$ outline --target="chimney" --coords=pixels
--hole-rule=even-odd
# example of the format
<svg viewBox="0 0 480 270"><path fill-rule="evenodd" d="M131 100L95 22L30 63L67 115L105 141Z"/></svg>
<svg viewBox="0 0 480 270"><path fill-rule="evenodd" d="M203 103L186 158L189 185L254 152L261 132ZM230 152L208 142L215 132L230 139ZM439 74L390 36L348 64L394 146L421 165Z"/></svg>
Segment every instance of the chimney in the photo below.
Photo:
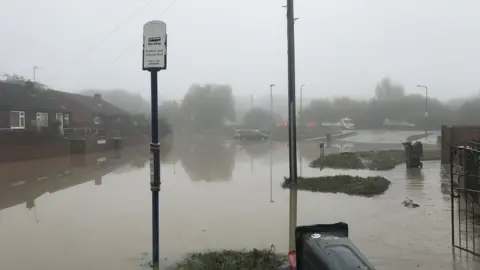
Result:
<svg viewBox="0 0 480 270"><path fill-rule="evenodd" d="M26 81L24 85L26 89L30 90L34 90L34 83L29 80L27 81Z"/></svg>
<svg viewBox="0 0 480 270"><path fill-rule="evenodd" d="M93 97L96 99L101 100L102 99L102 95L97 93L98 94L94 94Z"/></svg>

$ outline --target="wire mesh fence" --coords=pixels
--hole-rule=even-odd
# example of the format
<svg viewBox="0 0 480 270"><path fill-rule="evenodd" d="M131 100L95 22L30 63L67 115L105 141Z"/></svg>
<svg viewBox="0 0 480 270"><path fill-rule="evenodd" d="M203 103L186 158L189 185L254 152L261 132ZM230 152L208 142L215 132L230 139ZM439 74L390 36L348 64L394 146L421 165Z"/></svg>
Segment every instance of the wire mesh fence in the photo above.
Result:
<svg viewBox="0 0 480 270"><path fill-rule="evenodd" d="M477 256L480 256L480 143L473 141L470 145L464 146L452 147L451 150L450 170L451 174L451 212L452 246Z"/></svg>

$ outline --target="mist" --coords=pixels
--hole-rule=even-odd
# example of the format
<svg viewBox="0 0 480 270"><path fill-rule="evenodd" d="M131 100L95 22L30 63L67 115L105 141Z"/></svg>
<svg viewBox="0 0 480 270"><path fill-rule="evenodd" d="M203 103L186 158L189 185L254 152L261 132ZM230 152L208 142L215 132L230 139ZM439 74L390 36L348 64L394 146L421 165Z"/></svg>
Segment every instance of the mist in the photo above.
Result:
<svg viewBox="0 0 480 270"><path fill-rule="evenodd" d="M157 1L118 1L108 0L100 2L91 0L71 2L48 0L39 2L31 1L3 1L1 5L0 23L10 26L2 28L2 40L9 41L0 43L0 73L17 74L32 79L34 66L40 67L36 72L37 80L57 90L77 92L87 89L124 89L149 99L149 81L147 72L141 71L141 27L147 20L158 19L166 21L169 38L168 57L168 69L159 74L159 91L163 99L181 99L192 84L206 84L211 83L231 85L235 96L268 95L268 84L276 83L275 95L286 95L286 19L282 1L269 0L259 1L248 0L237 2L214 0L197 1L187 0ZM403 84L407 93L422 93L414 85L427 84L431 90L431 96L443 100L476 94L479 88L474 67L480 58L478 32L480 25L476 11L480 6L478 1L453 2L436 0L391 2L368 0L347 0L330 2L296 1L295 16L299 18L296 22L297 85L307 84L303 95L307 98L323 98L345 96L357 99L367 99L379 80L387 75Z"/></svg>

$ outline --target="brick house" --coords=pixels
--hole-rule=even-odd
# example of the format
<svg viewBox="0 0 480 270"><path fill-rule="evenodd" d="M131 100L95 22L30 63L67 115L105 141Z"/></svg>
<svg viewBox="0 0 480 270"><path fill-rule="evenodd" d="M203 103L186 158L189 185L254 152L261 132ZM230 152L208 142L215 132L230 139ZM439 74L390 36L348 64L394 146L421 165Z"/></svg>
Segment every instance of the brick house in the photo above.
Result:
<svg viewBox="0 0 480 270"><path fill-rule="evenodd" d="M72 111L65 105L59 102L41 90L35 90L32 83L28 82L24 85L18 84L2 83L0 87L0 131L40 131L44 129L52 128L56 126L61 134L63 128L70 126L70 122Z"/></svg>
<svg viewBox="0 0 480 270"><path fill-rule="evenodd" d="M72 111L71 128L92 128L109 130L117 127L115 124L119 122L130 121L130 114L123 110L102 99L101 94L96 94L93 96L89 96L52 90L46 92L60 103L64 104Z"/></svg>

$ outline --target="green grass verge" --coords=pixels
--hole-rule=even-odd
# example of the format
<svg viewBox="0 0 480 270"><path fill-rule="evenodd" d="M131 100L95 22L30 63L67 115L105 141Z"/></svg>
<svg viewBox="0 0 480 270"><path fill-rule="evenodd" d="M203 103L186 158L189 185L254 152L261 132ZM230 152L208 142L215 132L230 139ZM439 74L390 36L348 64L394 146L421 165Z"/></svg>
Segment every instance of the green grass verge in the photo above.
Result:
<svg viewBox="0 0 480 270"><path fill-rule="evenodd" d="M367 177L344 175L338 175L334 176L306 177L298 177L297 189L315 192L334 193L343 193L351 195L370 197L382 194L389 188L390 182L389 180L381 176ZM282 185L283 188L290 188L291 184L287 177Z"/></svg>
<svg viewBox="0 0 480 270"><path fill-rule="evenodd" d="M237 251L233 250L213 251L189 254L186 258L168 269L173 270L198 270L202 269L209 270L242 270L247 269L270 270L279 270L288 260L287 255L278 254L272 249L265 249L261 250L257 249L245 250Z"/></svg>

